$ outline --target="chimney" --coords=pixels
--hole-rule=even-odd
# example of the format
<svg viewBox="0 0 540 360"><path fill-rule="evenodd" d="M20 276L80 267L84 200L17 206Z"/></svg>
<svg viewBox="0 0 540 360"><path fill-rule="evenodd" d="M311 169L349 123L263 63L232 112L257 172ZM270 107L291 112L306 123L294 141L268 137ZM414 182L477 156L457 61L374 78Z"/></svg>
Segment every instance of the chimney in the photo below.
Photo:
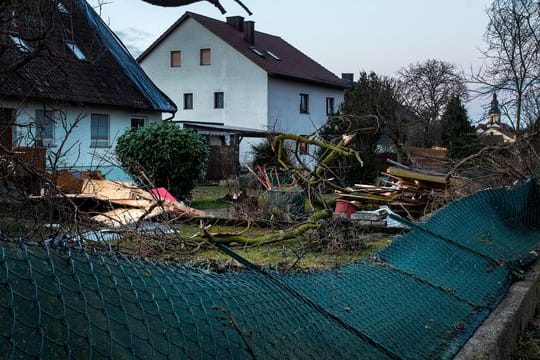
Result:
<svg viewBox="0 0 540 360"><path fill-rule="evenodd" d="M354 74L352 73L342 73L341 76L342 80L346 81L347 83L352 84L354 81Z"/></svg>
<svg viewBox="0 0 540 360"><path fill-rule="evenodd" d="M226 18L226 22L237 30L241 32L243 32L244 28L244 17L240 16L232 16Z"/></svg>
<svg viewBox="0 0 540 360"><path fill-rule="evenodd" d="M245 21L244 24L244 30L243 28L244 36L244 40L246 40L251 46L255 45L255 22L253 21Z"/></svg>
<svg viewBox="0 0 540 360"><path fill-rule="evenodd" d="M341 73L341 80L345 81L349 86L353 86L354 82L354 74L352 73Z"/></svg>

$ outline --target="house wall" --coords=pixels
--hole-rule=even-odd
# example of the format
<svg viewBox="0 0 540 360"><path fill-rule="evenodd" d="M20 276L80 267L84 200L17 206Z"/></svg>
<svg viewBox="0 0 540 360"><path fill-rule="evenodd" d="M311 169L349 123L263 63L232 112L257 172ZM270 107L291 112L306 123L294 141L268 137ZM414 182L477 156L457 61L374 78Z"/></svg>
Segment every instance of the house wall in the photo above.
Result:
<svg viewBox="0 0 540 360"><path fill-rule="evenodd" d="M268 83L268 127L276 131L281 132L293 133L301 135L307 135L312 133L323 125L329 116L326 113L326 97L334 97L334 109L337 110L344 98L344 90L327 87L294 81L274 78L270 77ZM300 94L309 94L309 114L300 113Z"/></svg>
<svg viewBox="0 0 540 360"><path fill-rule="evenodd" d="M161 112L148 112L132 111L125 109L97 106L77 107L65 106L55 110L54 144L49 146L47 166L51 166L51 160L58 157L58 167L96 167L110 165L114 159L114 151L118 137L131 128L131 118L136 117L144 117L146 123L161 121ZM16 125L13 130L13 138L16 146L34 146L36 134L34 124L36 110L44 110L43 104L28 102L23 105L14 101L0 101L0 107L16 109ZM91 147L91 121L90 117L92 113L109 114L109 147ZM75 124L71 132L67 135L67 129Z"/></svg>
<svg viewBox="0 0 540 360"><path fill-rule="evenodd" d="M267 121L267 79L266 72L243 56L222 40L207 30L193 19L188 18L147 56L142 60L140 64L157 86L169 96L177 105L179 109L174 120L212 122L230 125L260 129L266 129ZM200 65L200 49L211 48L211 65ZM170 67L170 52L181 50L181 67ZM224 109L214 109L214 92L224 92ZM184 110L183 93L193 93L193 110Z"/></svg>

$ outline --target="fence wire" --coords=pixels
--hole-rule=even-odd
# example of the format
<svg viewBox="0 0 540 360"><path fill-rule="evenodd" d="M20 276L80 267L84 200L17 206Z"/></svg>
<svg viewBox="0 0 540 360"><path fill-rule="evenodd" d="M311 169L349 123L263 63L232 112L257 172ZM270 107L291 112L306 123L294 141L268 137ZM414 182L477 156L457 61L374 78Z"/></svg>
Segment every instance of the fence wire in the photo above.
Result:
<svg viewBox="0 0 540 360"><path fill-rule="evenodd" d="M285 359L392 359L451 358L503 297L512 281L512 274L535 259L530 254L540 240L539 193L536 183L531 181L511 189L502 188L484 191L451 204L406 234L395 237L391 245L379 253L376 260L352 264L341 268L304 274L269 273L248 266L247 271L219 274L177 265L154 263L74 249L57 249L4 240L0 240L0 358L19 359L33 358L116 359Z"/></svg>

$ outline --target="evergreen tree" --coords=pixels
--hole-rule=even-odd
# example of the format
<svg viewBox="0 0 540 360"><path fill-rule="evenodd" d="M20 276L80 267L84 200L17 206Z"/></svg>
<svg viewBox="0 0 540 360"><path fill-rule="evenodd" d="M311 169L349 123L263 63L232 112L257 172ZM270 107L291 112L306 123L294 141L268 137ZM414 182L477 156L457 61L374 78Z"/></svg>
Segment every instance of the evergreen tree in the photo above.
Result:
<svg viewBox="0 0 540 360"><path fill-rule="evenodd" d="M442 117L442 145L448 148L450 158L455 159L463 158L478 151L479 144L479 140L474 128L468 116L467 111L463 105L459 96L452 96L449 101Z"/></svg>

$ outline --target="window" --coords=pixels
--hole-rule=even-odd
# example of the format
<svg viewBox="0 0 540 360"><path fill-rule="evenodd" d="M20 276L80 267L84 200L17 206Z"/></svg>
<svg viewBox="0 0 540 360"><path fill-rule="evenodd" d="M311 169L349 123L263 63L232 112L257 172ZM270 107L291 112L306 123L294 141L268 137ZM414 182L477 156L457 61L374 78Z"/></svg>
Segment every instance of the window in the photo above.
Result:
<svg viewBox="0 0 540 360"><path fill-rule="evenodd" d="M309 95L307 94L300 94L300 113L305 113L305 114L309 113Z"/></svg>
<svg viewBox="0 0 540 360"><path fill-rule="evenodd" d="M67 8L63 2L59 0L57 0L57 8L60 13L65 14L69 14L69 12Z"/></svg>
<svg viewBox="0 0 540 360"><path fill-rule="evenodd" d="M303 142L299 142L298 145L298 149L299 153L304 155L308 154L309 150L309 147L307 143Z"/></svg>
<svg viewBox="0 0 540 360"><path fill-rule="evenodd" d="M110 120L108 114L91 114L91 147L109 147L109 124Z"/></svg>
<svg viewBox="0 0 540 360"><path fill-rule="evenodd" d="M260 51L254 47L253 46L249 48L252 52L263 58L266 56Z"/></svg>
<svg viewBox="0 0 540 360"><path fill-rule="evenodd" d="M189 110L193 109L193 94L191 93L184 93L183 97L184 103L183 101L183 106L184 110Z"/></svg>
<svg viewBox="0 0 540 360"><path fill-rule="evenodd" d="M36 141L37 145L50 146L54 145L54 124L55 126L54 117L54 112L49 110L36 110L35 115L36 137Z"/></svg>
<svg viewBox="0 0 540 360"><path fill-rule="evenodd" d="M200 52L200 65L210 65L211 63L211 49L207 49L201 49Z"/></svg>
<svg viewBox="0 0 540 360"><path fill-rule="evenodd" d="M171 51L170 54L170 66L173 67L180 67L181 65L181 51Z"/></svg>
<svg viewBox="0 0 540 360"><path fill-rule="evenodd" d="M217 109L223 109L224 107L224 93L222 92L215 92L214 95L214 108Z"/></svg>
<svg viewBox="0 0 540 360"><path fill-rule="evenodd" d="M32 47L28 45L29 44L19 37L14 35L11 35L10 38L12 41L21 52L26 53L30 53L34 50L33 49Z"/></svg>
<svg viewBox="0 0 540 360"><path fill-rule="evenodd" d="M327 97L326 100L326 115L333 115L334 113L334 98L332 97Z"/></svg>
<svg viewBox="0 0 540 360"><path fill-rule="evenodd" d="M278 61L281 61L281 58L274 53L268 50L265 52L274 59Z"/></svg>
<svg viewBox="0 0 540 360"><path fill-rule="evenodd" d="M137 129L141 127L144 127L145 123L145 118L139 117L135 117L131 118L131 128L133 129Z"/></svg>
<svg viewBox="0 0 540 360"><path fill-rule="evenodd" d="M87 60L86 56L84 53L78 46L75 42L68 41L67 40L66 45L71 51L75 57L77 59L83 61Z"/></svg>

